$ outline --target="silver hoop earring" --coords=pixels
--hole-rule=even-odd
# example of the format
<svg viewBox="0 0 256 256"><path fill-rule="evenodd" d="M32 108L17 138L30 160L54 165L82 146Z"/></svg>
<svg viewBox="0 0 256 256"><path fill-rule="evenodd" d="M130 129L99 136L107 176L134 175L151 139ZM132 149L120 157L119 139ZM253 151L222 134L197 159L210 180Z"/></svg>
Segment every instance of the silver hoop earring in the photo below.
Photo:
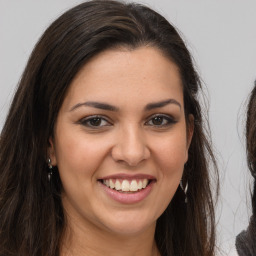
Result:
<svg viewBox="0 0 256 256"><path fill-rule="evenodd" d="M50 156L48 159L48 169L49 167L48 177L49 183L51 181L53 170L52 171L53 167L53 165L52 167Z"/></svg>
<svg viewBox="0 0 256 256"><path fill-rule="evenodd" d="M187 182L185 187L183 187L182 180L181 178L180 182L180 186L183 191L185 195L185 202L186 204L188 200L187 199L187 194L188 186L188 182Z"/></svg>

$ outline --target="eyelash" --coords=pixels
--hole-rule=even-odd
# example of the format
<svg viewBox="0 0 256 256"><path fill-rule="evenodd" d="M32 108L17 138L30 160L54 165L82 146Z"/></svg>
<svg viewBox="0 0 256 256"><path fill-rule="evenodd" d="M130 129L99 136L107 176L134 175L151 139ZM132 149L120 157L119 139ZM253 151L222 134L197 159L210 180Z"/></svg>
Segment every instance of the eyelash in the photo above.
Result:
<svg viewBox="0 0 256 256"><path fill-rule="evenodd" d="M152 126L158 128L162 128L170 126L173 124L175 124L177 121L172 117L168 115L162 114L156 114L152 116L145 122L146 127L147 126ZM92 129L99 129L103 127L111 126L112 124L108 119L102 116L94 115L96 116L91 116L84 118L79 121L79 124ZM161 121L165 123L164 124L160 123L161 124L156 124L152 123L155 121ZM97 122L93 124L92 123L92 122ZM101 123L104 122L104 124Z"/></svg>
<svg viewBox="0 0 256 256"><path fill-rule="evenodd" d="M149 120L145 124L149 126L153 126L157 128L161 128L171 126L171 125L176 123L177 122L172 116L163 114L158 114L151 116ZM156 118L160 119L158 118L163 119L161 120L166 122L163 124L153 124L152 121L155 119L153 118L157 119ZM160 121L158 120L157 120L155 121ZM152 124L150 124L151 121Z"/></svg>
<svg viewBox="0 0 256 256"><path fill-rule="evenodd" d="M88 127L94 129L99 129L101 127L111 126L111 122L107 120L107 119L102 116L101 116L95 115L97 116L91 116L84 118L79 121L80 124L86 127ZM94 121L98 122L99 120L100 124L103 122L107 123L107 125L94 125L93 125L89 123Z"/></svg>

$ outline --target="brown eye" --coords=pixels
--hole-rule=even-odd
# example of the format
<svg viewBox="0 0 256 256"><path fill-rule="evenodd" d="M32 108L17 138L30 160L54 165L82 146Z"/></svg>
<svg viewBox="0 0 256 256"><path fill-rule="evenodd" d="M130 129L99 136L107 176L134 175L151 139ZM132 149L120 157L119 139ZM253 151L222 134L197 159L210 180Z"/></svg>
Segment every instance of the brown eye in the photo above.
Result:
<svg viewBox="0 0 256 256"><path fill-rule="evenodd" d="M99 128L107 126L109 126L112 124L104 118L100 116L90 116L85 118L84 118L78 122L80 123L80 124L89 128Z"/></svg>
<svg viewBox="0 0 256 256"><path fill-rule="evenodd" d="M102 119L98 117L94 118L93 118L89 120L88 121L91 126L100 126L102 121Z"/></svg>
<svg viewBox="0 0 256 256"><path fill-rule="evenodd" d="M155 115L149 119L150 120L146 122L146 125L151 126L159 127L163 127L171 125L177 122L173 119L174 118L168 115L158 114L159 115Z"/></svg>
<svg viewBox="0 0 256 256"><path fill-rule="evenodd" d="M161 116L157 116L153 118L152 119L152 124L155 125L162 125L164 120L165 119Z"/></svg>

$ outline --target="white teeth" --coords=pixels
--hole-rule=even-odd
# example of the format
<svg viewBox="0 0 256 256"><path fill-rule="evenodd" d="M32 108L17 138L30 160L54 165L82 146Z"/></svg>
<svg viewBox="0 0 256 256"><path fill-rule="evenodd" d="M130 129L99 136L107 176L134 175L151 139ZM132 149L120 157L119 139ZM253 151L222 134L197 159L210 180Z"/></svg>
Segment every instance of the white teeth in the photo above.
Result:
<svg viewBox="0 0 256 256"><path fill-rule="evenodd" d="M148 182L147 178L146 180L145 178L142 183L142 188L145 188L147 186Z"/></svg>
<svg viewBox="0 0 256 256"><path fill-rule="evenodd" d="M137 191L138 189L138 185L136 180L132 180L132 181L130 185L130 191Z"/></svg>
<svg viewBox="0 0 256 256"><path fill-rule="evenodd" d="M106 180L105 183L105 185L109 187L109 180Z"/></svg>
<svg viewBox="0 0 256 256"><path fill-rule="evenodd" d="M138 189L142 189L142 182L141 179L138 183Z"/></svg>
<svg viewBox="0 0 256 256"><path fill-rule="evenodd" d="M125 179L124 180L114 179L106 179L108 180L103 180L103 184L112 189L114 189L118 191L129 192L135 192L142 189L146 188L147 184L148 186L149 181L148 179L138 180L135 179L130 181Z"/></svg>
<svg viewBox="0 0 256 256"><path fill-rule="evenodd" d="M121 184L119 180L116 180L115 187L116 190L121 190Z"/></svg>
<svg viewBox="0 0 256 256"><path fill-rule="evenodd" d="M124 192L130 191L130 185L128 180L123 180L122 185L122 191L126 191Z"/></svg>
<svg viewBox="0 0 256 256"><path fill-rule="evenodd" d="M112 180L111 178L109 183L111 183L109 185L111 186L108 186L112 189L115 188L115 184Z"/></svg>

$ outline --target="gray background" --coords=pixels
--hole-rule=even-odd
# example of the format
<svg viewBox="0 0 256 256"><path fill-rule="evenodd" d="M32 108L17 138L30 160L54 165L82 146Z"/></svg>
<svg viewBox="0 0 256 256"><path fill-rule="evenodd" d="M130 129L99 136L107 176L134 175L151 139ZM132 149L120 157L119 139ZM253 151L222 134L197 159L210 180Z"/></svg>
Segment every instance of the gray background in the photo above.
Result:
<svg viewBox="0 0 256 256"><path fill-rule="evenodd" d="M199 72L207 89L208 99L210 104L209 113L213 140L220 170L221 182L221 193L217 209L218 233L218 243L221 249L229 255L234 255L234 236L247 226L250 213L249 191L251 180L246 167L244 140L245 108L248 95L256 78L256 0L250 0L217 0L213 1L207 0L143 0L142 2L154 8L162 14L179 29L193 56ZM29 55L34 45L42 33L54 19L70 7L83 1L73 0L46 0L42 1L28 0L0 0L0 130L1 130L17 83L25 66Z"/></svg>

